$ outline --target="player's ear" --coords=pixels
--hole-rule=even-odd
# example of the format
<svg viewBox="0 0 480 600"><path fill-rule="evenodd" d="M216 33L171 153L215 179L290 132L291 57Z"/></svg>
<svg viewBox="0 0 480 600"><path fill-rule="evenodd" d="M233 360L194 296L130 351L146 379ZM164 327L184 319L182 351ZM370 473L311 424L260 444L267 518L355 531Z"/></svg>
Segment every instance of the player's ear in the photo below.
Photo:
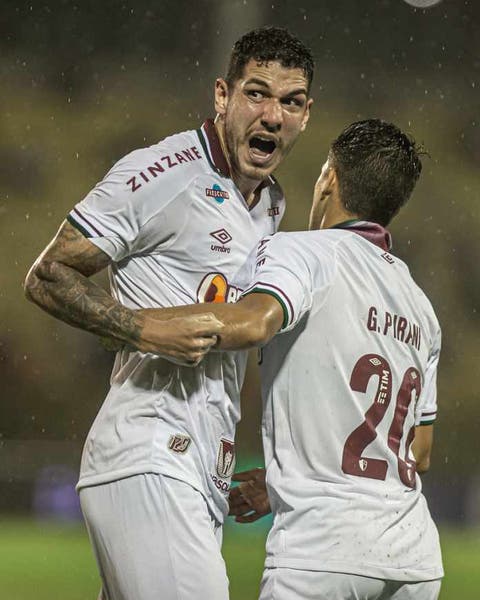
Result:
<svg viewBox="0 0 480 600"><path fill-rule="evenodd" d="M229 93L228 86L227 82L222 78L217 78L215 82L215 110L217 114L222 115L226 114L226 110L228 103Z"/></svg>
<svg viewBox="0 0 480 600"><path fill-rule="evenodd" d="M302 121L301 130L302 133L305 129L307 124L310 116L310 110L313 103L314 102L312 98L308 98L306 106L306 110Z"/></svg>
<svg viewBox="0 0 480 600"><path fill-rule="evenodd" d="M330 164L326 174L324 187L326 195L330 195L338 192L338 179L335 168Z"/></svg>
<svg viewBox="0 0 480 600"><path fill-rule="evenodd" d="M322 201L331 195L336 189L338 185L338 182L334 167L332 165L330 160L326 160L328 161L323 165L321 173L315 185L314 195L317 199L317 201Z"/></svg>

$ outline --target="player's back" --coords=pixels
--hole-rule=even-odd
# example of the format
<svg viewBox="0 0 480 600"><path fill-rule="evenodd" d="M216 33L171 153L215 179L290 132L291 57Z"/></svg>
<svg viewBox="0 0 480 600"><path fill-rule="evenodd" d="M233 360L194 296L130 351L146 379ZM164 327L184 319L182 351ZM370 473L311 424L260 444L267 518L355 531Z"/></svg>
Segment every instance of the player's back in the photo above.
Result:
<svg viewBox="0 0 480 600"><path fill-rule="evenodd" d="M276 519L269 539L267 565L348 572L389 579L412 580L432 579L442 575L437 533L426 506L410 448L416 424L433 418L436 406L434 378L439 344L439 326L428 299L413 281L405 264L378 246L346 229L276 235L268 252L281 252L285 262L278 274L279 293L286 307L286 332L275 337L264 351L262 370L265 405L264 426L267 473Z"/></svg>

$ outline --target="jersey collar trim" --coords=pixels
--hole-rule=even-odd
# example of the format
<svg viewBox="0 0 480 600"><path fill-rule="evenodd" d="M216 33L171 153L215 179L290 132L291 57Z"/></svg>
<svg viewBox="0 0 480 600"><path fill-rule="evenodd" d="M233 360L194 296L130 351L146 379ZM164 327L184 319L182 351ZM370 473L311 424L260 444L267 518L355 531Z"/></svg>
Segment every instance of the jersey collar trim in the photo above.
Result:
<svg viewBox="0 0 480 600"><path fill-rule="evenodd" d="M197 131L197 133L208 160L213 169L225 177L231 177L229 165L226 157L223 151L214 123L213 119L207 119Z"/></svg>
<svg viewBox="0 0 480 600"><path fill-rule="evenodd" d="M331 229L347 229L357 234L386 251L390 250L392 246L392 238L390 232L382 226L380 224L371 222L353 219L335 225Z"/></svg>

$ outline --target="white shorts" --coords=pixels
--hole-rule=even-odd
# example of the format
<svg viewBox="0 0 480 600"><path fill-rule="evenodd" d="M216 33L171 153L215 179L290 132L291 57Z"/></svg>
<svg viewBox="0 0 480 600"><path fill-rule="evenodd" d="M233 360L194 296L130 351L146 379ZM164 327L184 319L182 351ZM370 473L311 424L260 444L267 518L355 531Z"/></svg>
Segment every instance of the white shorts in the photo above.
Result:
<svg viewBox="0 0 480 600"><path fill-rule="evenodd" d="M259 600L437 600L440 592L441 580L435 580L415 583L409 582L389 581L350 574L319 571L311 571L283 568L266 568L263 575Z"/></svg>
<svg viewBox="0 0 480 600"><path fill-rule="evenodd" d="M196 490L182 481L156 474L143 474L104 484L80 489L80 500L82 509L102 580L101 600L228 600L228 581L225 564L220 550L221 542L221 527L212 517L203 496Z"/></svg>

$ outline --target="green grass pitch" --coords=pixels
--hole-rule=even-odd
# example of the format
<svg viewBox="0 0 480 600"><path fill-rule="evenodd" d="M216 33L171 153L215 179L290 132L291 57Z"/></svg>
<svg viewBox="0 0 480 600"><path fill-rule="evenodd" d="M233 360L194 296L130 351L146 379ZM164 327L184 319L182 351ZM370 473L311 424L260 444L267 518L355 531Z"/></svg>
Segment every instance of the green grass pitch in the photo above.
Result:
<svg viewBox="0 0 480 600"><path fill-rule="evenodd" d="M78 525L62 525L24 520L13 520L4 518L0 520L0 598L15 600L50 600L54 599L77 600L96 600L99 584L94 562L84 528ZM441 534L446 574L440 600L477 600L480 596L480 531L457 531L443 529ZM228 526L224 539L224 554L229 572L231 587L231 600L255 600L262 569L264 533L261 527L253 527L245 534L237 527Z"/></svg>

